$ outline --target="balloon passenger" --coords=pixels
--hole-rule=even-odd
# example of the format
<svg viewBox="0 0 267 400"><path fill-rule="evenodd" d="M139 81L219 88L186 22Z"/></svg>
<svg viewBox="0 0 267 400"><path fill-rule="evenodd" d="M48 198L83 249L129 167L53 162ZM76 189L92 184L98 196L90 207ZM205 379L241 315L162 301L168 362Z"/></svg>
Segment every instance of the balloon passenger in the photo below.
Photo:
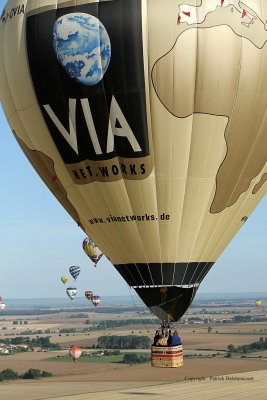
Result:
<svg viewBox="0 0 267 400"><path fill-rule="evenodd" d="M156 346L158 341L160 338L160 334L158 330L157 330L154 337L153 342L153 346Z"/></svg>
<svg viewBox="0 0 267 400"><path fill-rule="evenodd" d="M169 347L170 346L172 345L172 333L170 329L169 332L167 343Z"/></svg>
<svg viewBox="0 0 267 400"><path fill-rule="evenodd" d="M182 344L181 340L177 332L178 331L174 331L174 332L171 338L171 346L177 346Z"/></svg>
<svg viewBox="0 0 267 400"><path fill-rule="evenodd" d="M163 346L167 346L167 337L163 334L161 334L159 339L156 344L156 346L162 347Z"/></svg>

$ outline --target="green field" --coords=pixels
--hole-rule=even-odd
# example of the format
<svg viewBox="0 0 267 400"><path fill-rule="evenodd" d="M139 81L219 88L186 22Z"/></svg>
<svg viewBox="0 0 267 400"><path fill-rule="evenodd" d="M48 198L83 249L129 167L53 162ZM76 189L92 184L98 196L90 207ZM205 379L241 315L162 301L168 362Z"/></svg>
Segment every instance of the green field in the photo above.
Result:
<svg viewBox="0 0 267 400"><path fill-rule="evenodd" d="M122 353L118 355L113 355L96 357L92 357L88 356L80 357L77 362L88 363L122 363L123 359L125 353ZM63 356L61 357L52 357L41 360L43 361L47 361L64 362L73 362L73 360L68 356ZM136 352L135 354L148 356L147 355L149 354L140 352Z"/></svg>
<svg viewBox="0 0 267 400"><path fill-rule="evenodd" d="M104 356L98 357L92 357L88 356L84 357L80 357L78 361L79 363L83 362L84 363L121 363L123 359L124 353L119 355ZM46 361L65 362L72 362L73 364L73 360L68 356L64 356L60 357L53 357L44 359L41 361Z"/></svg>

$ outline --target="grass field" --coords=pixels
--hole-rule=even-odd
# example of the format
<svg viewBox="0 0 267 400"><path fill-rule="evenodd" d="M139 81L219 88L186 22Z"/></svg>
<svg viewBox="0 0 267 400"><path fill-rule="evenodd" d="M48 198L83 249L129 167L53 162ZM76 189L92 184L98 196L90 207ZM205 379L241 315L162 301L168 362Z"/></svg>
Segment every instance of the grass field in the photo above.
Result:
<svg viewBox="0 0 267 400"><path fill-rule="evenodd" d="M125 354L122 354L118 355L105 356L97 357L89 357L91 356L85 357L80 357L78 361L76 362L83 363L89 363L93 364L97 363L122 363L123 358ZM73 360L68 356L59 357L53 357L44 359L43 361L47 361L64 362L69 362L73 363Z"/></svg>
<svg viewBox="0 0 267 400"><path fill-rule="evenodd" d="M78 361L76 362L83 363L97 364L100 363L123 363L124 353L123 351L121 354L117 355L112 355L96 357L94 355L93 357L89 356L80 357ZM57 357L52 357L43 359L43 361L68 362L72 362L73 364L73 360L68 356L55 356ZM140 355L148 356L148 352L133 352L139 356Z"/></svg>

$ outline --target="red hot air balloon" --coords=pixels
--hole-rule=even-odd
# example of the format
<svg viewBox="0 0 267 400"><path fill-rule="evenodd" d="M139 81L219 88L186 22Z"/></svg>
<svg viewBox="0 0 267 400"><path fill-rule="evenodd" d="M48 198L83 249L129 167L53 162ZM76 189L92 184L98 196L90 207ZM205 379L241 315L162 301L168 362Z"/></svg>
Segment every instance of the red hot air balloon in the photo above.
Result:
<svg viewBox="0 0 267 400"><path fill-rule="evenodd" d="M91 300L95 308L96 307L97 307L101 300L100 296L92 296Z"/></svg>
<svg viewBox="0 0 267 400"><path fill-rule="evenodd" d="M73 360L75 363L81 355L82 352L80 348L78 347L72 347L72 349L71 347L69 351L69 355Z"/></svg>

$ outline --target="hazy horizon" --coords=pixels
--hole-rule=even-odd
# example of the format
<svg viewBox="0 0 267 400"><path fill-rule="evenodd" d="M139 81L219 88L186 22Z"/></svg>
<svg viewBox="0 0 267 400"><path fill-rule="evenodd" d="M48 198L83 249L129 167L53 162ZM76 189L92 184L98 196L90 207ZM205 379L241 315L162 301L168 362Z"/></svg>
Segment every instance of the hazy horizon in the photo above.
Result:
<svg viewBox="0 0 267 400"><path fill-rule="evenodd" d="M46 307L44 308L59 307L72 308L74 309L78 307L88 307L89 312L95 310L90 302L83 296L78 296L72 301L67 297L31 298L7 298L3 299L7 306L6 311L9 308L26 308L28 307L33 308ZM192 304L199 303L199 302L234 301L239 302L244 301L267 300L267 293L261 292L254 293L256 292L237 293L225 292L223 293L197 293ZM134 307L135 304L142 305L146 310L146 307L139 297L135 293L131 296L124 295L122 296L102 296L100 306L106 307L116 305L131 305Z"/></svg>

